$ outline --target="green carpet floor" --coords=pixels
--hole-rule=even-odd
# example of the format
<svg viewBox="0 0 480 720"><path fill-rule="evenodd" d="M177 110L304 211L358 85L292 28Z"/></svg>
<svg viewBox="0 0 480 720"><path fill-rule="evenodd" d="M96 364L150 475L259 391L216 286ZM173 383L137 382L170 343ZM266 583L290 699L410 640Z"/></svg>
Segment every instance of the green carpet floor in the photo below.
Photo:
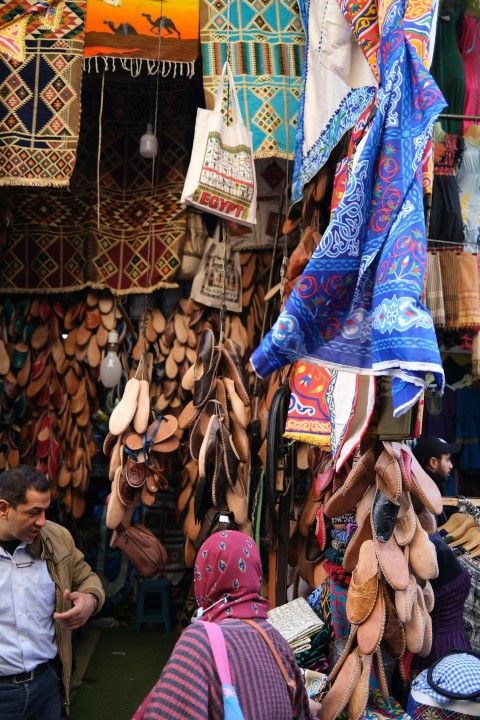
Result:
<svg viewBox="0 0 480 720"><path fill-rule="evenodd" d="M89 657L81 678L80 684L74 691L72 696L70 720L129 720L145 696L157 680L163 667L171 653L177 637L174 632L167 634L156 627L144 626L140 632L132 628L118 627L87 632L82 642L83 648L79 655L88 653ZM84 650L90 644L89 650Z"/></svg>

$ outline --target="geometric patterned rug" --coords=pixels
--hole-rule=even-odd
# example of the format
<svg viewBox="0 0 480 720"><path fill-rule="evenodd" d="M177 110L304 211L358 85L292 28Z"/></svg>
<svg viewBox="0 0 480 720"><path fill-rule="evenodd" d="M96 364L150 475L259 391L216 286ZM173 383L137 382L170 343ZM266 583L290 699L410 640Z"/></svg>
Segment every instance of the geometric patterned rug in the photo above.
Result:
<svg viewBox="0 0 480 720"><path fill-rule="evenodd" d="M200 0L200 36L203 66L203 79L207 109L213 109L216 90L228 50L240 106L245 125L252 131L254 158L278 157L292 158L295 148L296 123L299 105L305 36L296 0L237 0L236 4L224 0Z"/></svg>
<svg viewBox="0 0 480 720"><path fill-rule="evenodd" d="M152 77L145 73L133 79L125 70L105 74L101 130L99 134L100 105L102 98L102 75L84 75L82 91L82 119L77 161L69 189L11 187L9 194L14 216L7 247L0 263L0 291L5 292L55 292L79 290L85 287L108 288L116 295L150 292L158 288L171 286L181 262L186 226L186 212L180 201L189 159L198 97L197 84L193 80ZM158 154L154 162L139 155L139 141L148 121L154 121L157 79L159 83L159 101L157 122ZM100 168L97 176L97 154L100 141Z"/></svg>
<svg viewBox="0 0 480 720"><path fill-rule="evenodd" d="M39 2L33 6L26 0L1 3L0 16L0 185L55 186L68 186L75 164L80 118L80 97L85 8L86 0Z"/></svg>

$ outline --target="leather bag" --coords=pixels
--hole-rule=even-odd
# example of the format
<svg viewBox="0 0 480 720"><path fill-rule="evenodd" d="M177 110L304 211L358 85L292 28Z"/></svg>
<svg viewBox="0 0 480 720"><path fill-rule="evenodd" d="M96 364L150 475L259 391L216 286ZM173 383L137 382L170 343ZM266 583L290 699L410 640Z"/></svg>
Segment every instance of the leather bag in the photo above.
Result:
<svg viewBox="0 0 480 720"><path fill-rule="evenodd" d="M122 525L117 526L116 530L117 536L114 546L119 548L127 557L137 570L140 575L145 578L150 578L163 573L167 559L167 553L164 546L151 530L142 524L137 524L132 526L126 527Z"/></svg>

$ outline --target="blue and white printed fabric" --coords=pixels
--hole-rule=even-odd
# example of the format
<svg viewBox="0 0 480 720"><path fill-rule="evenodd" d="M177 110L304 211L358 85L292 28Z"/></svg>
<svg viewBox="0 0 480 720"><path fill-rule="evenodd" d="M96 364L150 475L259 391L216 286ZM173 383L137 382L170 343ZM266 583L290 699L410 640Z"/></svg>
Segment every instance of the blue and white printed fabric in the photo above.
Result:
<svg viewBox="0 0 480 720"><path fill-rule="evenodd" d="M426 264L426 236L422 184L422 158L436 118L446 103L405 33L403 23L404 3L400 0L392 0L382 21L379 52L377 57L380 85L377 95L377 111L368 132L357 149L351 174L344 194L323 237L274 326L250 358L256 373L262 377L300 358L328 367L339 368L362 374L391 375L394 414L397 418L414 405L424 390L427 372L433 373L438 388L443 392L444 375L432 318L420 300Z"/></svg>

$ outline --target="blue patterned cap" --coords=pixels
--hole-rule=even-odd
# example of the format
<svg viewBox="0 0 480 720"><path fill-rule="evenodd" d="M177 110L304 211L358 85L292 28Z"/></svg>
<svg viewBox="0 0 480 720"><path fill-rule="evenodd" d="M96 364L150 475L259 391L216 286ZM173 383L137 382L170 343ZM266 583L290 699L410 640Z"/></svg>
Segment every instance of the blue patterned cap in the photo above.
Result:
<svg viewBox="0 0 480 720"><path fill-rule="evenodd" d="M466 652L448 655L441 659L434 667L431 675L433 681L438 688L444 689L447 693L466 698L480 700L480 657ZM429 671L424 669L412 683L412 689L425 693L440 703L452 702L452 698L441 694L431 686L427 677ZM474 693L478 693L476 699Z"/></svg>

